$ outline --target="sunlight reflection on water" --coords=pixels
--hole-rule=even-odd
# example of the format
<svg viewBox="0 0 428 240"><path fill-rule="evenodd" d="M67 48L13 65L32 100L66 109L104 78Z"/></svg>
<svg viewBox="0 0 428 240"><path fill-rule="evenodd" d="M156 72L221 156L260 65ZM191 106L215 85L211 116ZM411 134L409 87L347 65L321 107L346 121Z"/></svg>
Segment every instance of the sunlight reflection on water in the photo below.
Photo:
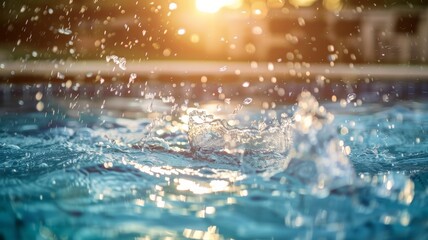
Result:
<svg viewBox="0 0 428 240"><path fill-rule="evenodd" d="M281 112L293 117L294 124L303 125L294 131L293 138L299 137L300 141L294 141L292 155L269 155L244 145L244 155L223 151L222 145L210 152L192 152L187 138L190 108L178 115L168 113L156 114L159 109L163 109L162 103L156 103L152 113L143 112L141 117L133 119L112 113L93 118L80 114L78 118L58 114L45 116L41 113L1 117L0 154L5 157L0 165L3 175L0 179L2 207L0 211L1 233L5 227L10 229L17 228L12 222L21 221L20 236L60 236L64 234L79 238L118 238L159 237L204 239L202 238L302 238L315 235L328 238L352 236L365 237L372 236L424 236L426 188L426 155L427 143L422 133L427 130L426 117L428 108L423 104L398 105L386 108L379 105L356 107L354 112L339 105L303 104L298 108L294 106L280 106L275 112L275 117L281 117ZM222 111L216 111L217 102L200 108L213 110L213 118L227 120L228 130L253 129L257 136L276 124L268 114L261 114L259 109L247 105L237 114L233 114L234 104ZM347 169L340 165L323 165L335 159L339 162L348 158L355 171L355 179L351 182L337 176L348 177ZM286 160L288 156L291 164L270 170L265 160L269 157L273 160L270 164ZM115 107L106 101L105 112ZM334 112L334 118L329 118L327 112ZM46 127L52 120L56 125ZM353 149L347 154L345 146ZM315 175L327 171L328 175ZM390 227L398 230L381 230ZM70 232L70 226L77 231Z"/></svg>

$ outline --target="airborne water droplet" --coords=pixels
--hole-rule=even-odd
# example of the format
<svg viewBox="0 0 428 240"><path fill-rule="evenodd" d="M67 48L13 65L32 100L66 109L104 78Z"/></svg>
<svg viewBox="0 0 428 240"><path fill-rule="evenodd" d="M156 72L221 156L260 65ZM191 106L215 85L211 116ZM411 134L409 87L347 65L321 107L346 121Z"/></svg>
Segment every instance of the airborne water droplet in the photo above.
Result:
<svg viewBox="0 0 428 240"><path fill-rule="evenodd" d="M148 111L149 113L153 112L153 101L151 101L147 109L147 113Z"/></svg>
<svg viewBox="0 0 428 240"><path fill-rule="evenodd" d="M233 114L236 114L244 107L240 104L238 104L235 109L234 108Z"/></svg>
<svg viewBox="0 0 428 240"><path fill-rule="evenodd" d="M112 60L115 64L119 65L119 68L123 70L126 70L126 59L123 57L119 57L115 55L110 55L112 56L106 56L106 61L109 62Z"/></svg>
<svg viewBox="0 0 428 240"><path fill-rule="evenodd" d="M57 78L60 79L64 79L65 77L65 75L60 72L57 72Z"/></svg>
<svg viewBox="0 0 428 240"><path fill-rule="evenodd" d="M251 98L247 98L242 102L246 105L247 105L251 103L253 99Z"/></svg>
<svg viewBox="0 0 428 240"><path fill-rule="evenodd" d="M355 93L351 93L347 95L347 102L349 103L354 100L356 99L356 94Z"/></svg>
<svg viewBox="0 0 428 240"><path fill-rule="evenodd" d="M218 93L220 93L220 95L223 91L223 89L220 85L220 87L218 87Z"/></svg>
<svg viewBox="0 0 428 240"><path fill-rule="evenodd" d="M299 26L305 26L306 23L305 22L304 18L300 17L299 16L298 21Z"/></svg>
<svg viewBox="0 0 428 240"><path fill-rule="evenodd" d="M129 88L131 85L131 83L132 85L137 77L137 74L135 73L131 73L129 79L127 86Z"/></svg>
<svg viewBox="0 0 428 240"><path fill-rule="evenodd" d="M121 70L126 70L126 66L124 65L126 65L126 61L121 61L119 64L119 68L123 69Z"/></svg>
<svg viewBox="0 0 428 240"><path fill-rule="evenodd" d="M59 28L61 29L58 29L58 33L65 35L69 35L73 32L69 29L63 28Z"/></svg>

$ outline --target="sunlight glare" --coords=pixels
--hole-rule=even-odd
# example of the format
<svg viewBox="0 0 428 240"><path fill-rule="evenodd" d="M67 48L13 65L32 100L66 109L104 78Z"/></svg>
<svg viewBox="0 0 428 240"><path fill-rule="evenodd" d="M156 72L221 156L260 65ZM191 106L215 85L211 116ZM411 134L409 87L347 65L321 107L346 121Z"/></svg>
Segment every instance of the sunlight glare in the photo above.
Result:
<svg viewBox="0 0 428 240"><path fill-rule="evenodd" d="M242 0L196 0L196 7L200 12L209 13L215 13L219 11L221 9L225 7L236 8L240 7L242 3Z"/></svg>
<svg viewBox="0 0 428 240"><path fill-rule="evenodd" d="M289 3L295 7L306 7L310 6L314 4L316 0L290 0Z"/></svg>

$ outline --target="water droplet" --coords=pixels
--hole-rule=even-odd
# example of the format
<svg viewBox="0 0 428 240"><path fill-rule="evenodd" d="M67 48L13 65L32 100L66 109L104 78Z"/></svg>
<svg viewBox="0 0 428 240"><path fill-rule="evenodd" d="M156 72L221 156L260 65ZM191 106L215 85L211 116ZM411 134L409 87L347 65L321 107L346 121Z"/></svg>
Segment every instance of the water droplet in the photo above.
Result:
<svg viewBox="0 0 428 240"><path fill-rule="evenodd" d="M220 85L220 87L218 87L218 93L220 93L220 95L223 91L223 89Z"/></svg>
<svg viewBox="0 0 428 240"><path fill-rule="evenodd" d="M177 34L180 35L184 35L186 33L186 29L182 28L180 28L179 30L178 28Z"/></svg>
<svg viewBox="0 0 428 240"><path fill-rule="evenodd" d="M222 66L219 70L220 72L224 72L227 71L228 67L227 69L227 66Z"/></svg>
<svg viewBox="0 0 428 240"><path fill-rule="evenodd" d="M137 74L135 73L131 73L129 79L127 86L129 88L131 85L131 83L132 85L137 77Z"/></svg>
<svg viewBox="0 0 428 240"><path fill-rule="evenodd" d="M383 102L389 102L390 98L389 98L388 94L383 94L382 97Z"/></svg>
<svg viewBox="0 0 428 240"><path fill-rule="evenodd" d="M250 64L251 68L253 69L257 69L258 67L258 63L254 61L253 60Z"/></svg>
<svg viewBox="0 0 428 240"><path fill-rule="evenodd" d="M356 94L355 93L351 93L347 95L347 102L349 103L354 100L356 99Z"/></svg>
<svg viewBox="0 0 428 240"><path fill-rule="evenodd" d="M242 86L242 87L246 88L250 86L250 83L247 81L243 83Z"/></svg>
<svg viewBox="0 0 428 240"><path fill-rule="evenodd" d="M273 63L269 62L271 63L268 63L268 69L269 71L273 71L274 70L274 66Z"/></svg>
<svg viewBox="0 0 428 240"><path fill-rule="evenodd" d="M305 26L305 21L301 16L300 18L299 16L298 21L299 26Z"/></svg>
<svg viewBox="0 0 428 240"><path fill-rule="evenodd" d="M172 96L165 96L167 97L162 97L162 102L167 103L174 103L175 102L175 98Z"/></svg>
<svg viewBox="0 0 428 240"><path fill-rule="evenodd" d="M175 10L176 10L178 6L177 5L175 2L171 2L169 5L169 10L172 10L170 11Z"/></svg>
<svg viewBox="0 0 428 240"><path fill-rule="evenodd" d="M107 100L103 100L103 102L101 106L99 107L102 109L104 109L106 101Z"/></svg>
<svg viewBox="0 0 428 240"><path fill-rule="evenodd" d="M121 70L126 70L126 65L125 67L126 61L124 61L119 63L119 68L123 69Z"/></svg>
<svg viewBox="0 0 428 240"><path fill-rule="evenodd" d="M149 105L147 109L147 112L151 113L152 111L153 113L153 100L152 100Z"/></svg>
<svg viewBox="0 0 428 240"><path fill-rule="evenodd" d="M106 61L108 62L112 61L116 64L120 66L118 67L122 69L122 70L126 70L126 59L122 57L121 58L115 55L110 55L112 56L106 56Z"/></svg>
<svg viewBox="0 0 428 240"><path fill-rule="evenodd" d="M131 73L130 75L130 79L135 80L137 78L137 74L135 73Z"/></svg>
<svg viewBox="0 0 428 240"><path fill-rule="evenodd" d="M241 104L238 104L234 110L233 113L234 114L238 113L243 107Z"/></svg>
<svg viewBox="0 0 428 240"><path fill-rule="evenodd" d="M263 33L263 29L259 26L256 26L252 28L252 33L255 35L261 35Z"/></svg>
<svg viewBox="0 0 428 240"><path fill-rule="evenodd" d="M59 30L58 28L58 33L65 35L69 35L73 32L69 29L65 28L60 28Z"/></svg>
<svg viewBox="0 0 428 240"><path fill-rule="evenodd" d="M246 106L247 105L251 103L253 99L248 97L249 98L245 98L243 102Z"/></svg>
<svg viewBox="0 0 428 240"><path fill-rule="evenodd" d="M231 99L229 98L225 98L224 101L226 104L230 104L231 103Z"/></svg>
<svg viewBox="0 0 428 240"><path fill-rule="evenodd" d="M57 74L57 78L60 79L64 79L65 77L65 75L59 72Z"/></svg>

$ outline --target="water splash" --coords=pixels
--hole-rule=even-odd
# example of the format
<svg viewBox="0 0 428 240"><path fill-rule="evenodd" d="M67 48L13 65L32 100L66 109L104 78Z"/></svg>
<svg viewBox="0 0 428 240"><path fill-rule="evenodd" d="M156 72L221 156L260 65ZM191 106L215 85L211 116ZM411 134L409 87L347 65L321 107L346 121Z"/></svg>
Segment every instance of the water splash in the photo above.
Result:
<svg viewBox="0 0 428 240"><path fill-rule="evenodd" d="M290 123L289 119L284 118L269 125L262 122L253 125L249 127L236 127L229 125L226 120L214 119L213 115L208 115L206 112L197 110L190 113L189 120L189 129L188 133L189 143L192 152L198 156L210 153L206 156L211 160L218 161L225 153L229 158L228 163L235 163L248 165L257 169L261 170L282 164L281 159L283 159L287 152L291 143L290 134ZM218 154L212 154L213 152Z"/></svg>
<svg viewBox="0 0 428 240"><path fill-rule="evenodd" d="M414 198L415 194L415 185L413 181L408 177L404 174L397 172L388 172L386 173L379 173L372 176L368 174L360 174L360 178L364 183L368 183L372 186L371 190L373 195L383 198L387 198L392 199L401 203L402 204L407 205L411 204Z"/></svg>
<svg viewBox="0 0 428 240"><path fill-rule="evenodd" d="M213 153L225 153L237 156L232 161L249 165L257 170L276 169L266 173L270 176L284 172L316 191L339 188L353 183L355 176L353 168L339 143L336 129L331 126L334 116L326 111L309 92L303 92L299 98L298 107L294 114L293 118L289 118L284 114L281 119L270 124L260 122L249 127L232 126L225 120L217 119L203 111L194 111L190 113L188 137L191 151L199 157L205 153L210 153L209 158L216 160Z"/></svg>
<svg viewBox="0 0 428 240"><path fill-rule="evenodd" d="M295 177L300 181L310 187L315 191L338 188L352 184L355 178L355 174L352 165L340 145L336 129L331 126L334 116L326 111L309 92L303 92L299 97L298 108L294 115L294 123L292 132L293 144L286 161L288 164L285 172Z"/></svg>
<svg viewBox="0 0 428 240"><path fill-rule="evenodd" d="M417 114L400 107L380 114L366 113L358 116L362 129L350 128L350 134L366 136L359 149L352 145L354 152L361 154L350 156L360 173L354 185L341 188L321 181L318 176L321 170L333 175L337 158L348 158L341 151L336 135L346 116L338 115L334 118L308 94L303 93L292 118L283 115L278 121L255 123L248 127L231 125L206 114L197 113L193 124L212 132L213 121L219 121L218 126L246 137L243 132L251 130L252 136L266 134L262 139L275 139L267 129L278 130L284 121L289 121L287 132L290 141L287 150L280 154L277 147L268 152L243 143L244 153L226 153L225 141L212 151L206 151L206 155L213 161L240 159L251 162L256 169L262 169L270 163L281 163L261 173L245 172L242 167L235 164L208 163L190 153L184 129L160 118L154 122L149 119L130 119L106 116L99 119L102 123L88 119L84 123L68 117L64 120L40 113L14 116L1 116L0 155L4 158L0 165L0 196L2 205L0 233L19 232L24 228L26 239L41 235L49 229L60 229L64 226L76 226L76 238L108 238L97 234L101 231L83 229L79 226L92 222L90 228L99 229L109 225L108 236L123 237L120 233L138 235L147 234L146 223L155 223L149 229L174 234L167 237L197 236L216 231L213 227L193 228L193 223L210 221L224 238L274 238L284 239L290 236L297 238L320 236L327 238L407 238L425 239L427 186L426 139L421 134L425 132L426 108ZM384 165L375 168L360 168L367 165L393 161L364 154L363 149L372 148L366 137L373 129L390 132L389 139L400 136L400 140L384 144L384 148L405 154L402 158L396 152L395 167ZM180 226L164 226L164 215L173 218ZM397 128L400 132L393 132L386 127L391 124L392 119L396 119ZM333 178L344 185L346 177ZM375 143L380 151L383 146L379 140ZM55 232L59 235L70 231L66 229ZM6 235L6 239L19 238L14 235ZM418 144L414 144L415 137L421 137ZM201 149L193 148L192 152L201 153ZM300 174L314 169L313 174ZM92 221L95 216L101 216L99 221ZM53 120L54 127L45 127ZM334 145L331 152L325 147ZM321 168L329 163L331 168ZM425 128L414 128L417 124ZM140 141L141 135L148 137ZM118 219L125 224L117 224Z"/></svg>

